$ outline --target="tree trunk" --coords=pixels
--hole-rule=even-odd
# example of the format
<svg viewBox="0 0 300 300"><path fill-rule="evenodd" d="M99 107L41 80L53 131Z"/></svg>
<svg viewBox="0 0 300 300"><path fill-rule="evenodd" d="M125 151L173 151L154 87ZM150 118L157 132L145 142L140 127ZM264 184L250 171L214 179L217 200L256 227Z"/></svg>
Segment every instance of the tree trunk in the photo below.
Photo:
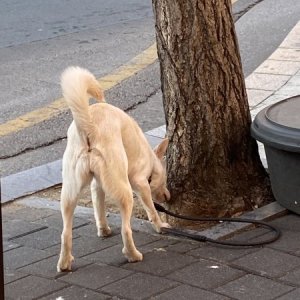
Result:
<svg viewBox="0 0 300 300"><path fill-rule="evenodd" d="M238 46L231 10L231 0L153 0L153 6L156 22L156 32L159 60L160 60L163 100L166 117L167 132L170 142L167 158L168 185L171 192L172 200L171 208L175 211L187 214L207 216L229 216L250 209L261 204L270 194L269 181L259 158L256 142L250 137L250 128L251 120Z"/></svg>

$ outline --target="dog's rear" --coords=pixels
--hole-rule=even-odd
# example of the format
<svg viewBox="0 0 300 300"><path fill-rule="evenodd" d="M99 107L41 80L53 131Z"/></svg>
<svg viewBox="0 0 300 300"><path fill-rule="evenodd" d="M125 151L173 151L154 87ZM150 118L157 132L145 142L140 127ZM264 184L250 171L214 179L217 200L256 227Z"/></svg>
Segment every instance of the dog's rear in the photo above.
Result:
<svg viewBox="0 0 300 300"><path fill-rule="evenodd" d="M158 146L155 153L153 152L136 122L121 110L109 104L102 103L89 106L88 101L91 95L100 102L104 102L104 96L97 80L89 71L76 67L70 67L62 74L61 83L64 97L71 110L74 120L68 131L68 143L63 159L63 183L61 197L61 207L64 227L62 234L62 244L60 258L57 266L59 271L66 269L70 270L73 257L71 253L72 247L72 219L78 195L83 187L92 181L91 190L97 228L99 236L108 236L111 232L106 219L104 200L106 195L112 198L119 204L122 220L122 237L124 245L123 252L129 261L142 261L142 255L136 248L133 241L130 221L133 204L132 188L138 194L156 231L160 232L160 228L169 224L162 223L154 207L151 194L159 201L168 200L170 196L166 186L165 171L161 162L168 144L167 138Z"/></svg>
<svg viewBox="0 0 300 300"><path fill-rule="evenodd" d="M94 76L88 70L77 67L69 67L62 73L61 80L61 84L64 97L67 103L70 108L75 122L78 130L82 130L86 136L94 134L96 129L95 124L91 120L89 109L89 98L92 96L100 102L105 102L104 95L101 88L99 83Z"/></svg>

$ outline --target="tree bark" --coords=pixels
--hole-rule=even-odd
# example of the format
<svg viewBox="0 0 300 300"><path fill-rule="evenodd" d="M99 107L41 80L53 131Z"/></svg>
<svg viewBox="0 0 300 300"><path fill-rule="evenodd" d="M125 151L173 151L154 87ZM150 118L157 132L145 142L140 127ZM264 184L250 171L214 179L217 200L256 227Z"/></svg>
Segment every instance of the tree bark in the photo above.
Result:
<svg viewBox="0 0 300 300"><path fill-rule="evenodd" d="M156 23L156 33L158 52L161 70L161 78L167 129L170 144L167 154L167 162L168 184L172 198L171 208L178 212L195 215L228 216L250 209L262 203L270 193L267 175L260 161L256 142L250 137L250 128L251 120L237 40L231 10L231 0L152 0Z"/></svg>

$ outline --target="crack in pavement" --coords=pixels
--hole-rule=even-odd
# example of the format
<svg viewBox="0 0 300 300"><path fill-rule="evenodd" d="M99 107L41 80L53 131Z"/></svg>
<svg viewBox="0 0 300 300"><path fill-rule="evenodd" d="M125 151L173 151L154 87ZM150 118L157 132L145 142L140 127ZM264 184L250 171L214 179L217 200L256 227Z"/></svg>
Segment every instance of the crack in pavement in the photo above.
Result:
<svg viewBox="0 0 300 300"><path fill-rule="evenodd" d="M47 141L47 142L34 146L30 147L26 147L20 151L11 155L8 155L0 156L0 160L2 160L16 157L22 154L28 153L28 152L36 150L43 147L50 146L56 143L65 139L66 139L66 136L62 136L64 137L60 137L51 141Z"/></svg>
<svg viewBox="0 0 300 300"><path fill-rule="evenodd" d="M148 95L144 95L146 96L145 100L142 100L134 103L130 106L123 110L127 113L131 111L136 109L139 105L146 103L147 103L150 98L155 95L159 92L160 88L159 88L157 89L156 89Z"/></svg>

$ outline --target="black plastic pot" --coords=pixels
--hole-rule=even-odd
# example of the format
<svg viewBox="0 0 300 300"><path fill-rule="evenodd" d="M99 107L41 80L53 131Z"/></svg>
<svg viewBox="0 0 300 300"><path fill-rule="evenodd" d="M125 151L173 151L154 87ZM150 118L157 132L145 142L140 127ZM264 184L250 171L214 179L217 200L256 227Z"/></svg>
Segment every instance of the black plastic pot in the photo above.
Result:
<svg viewBox="0 0 300 300"><path fill-rule="evenodd" d="M256 139L264 144L270 177L273 194L279 203L286 208L296 213L300 214L300 95L283 100L264 109L258 113L253 122L251 128L252 136Z"/></svg>

